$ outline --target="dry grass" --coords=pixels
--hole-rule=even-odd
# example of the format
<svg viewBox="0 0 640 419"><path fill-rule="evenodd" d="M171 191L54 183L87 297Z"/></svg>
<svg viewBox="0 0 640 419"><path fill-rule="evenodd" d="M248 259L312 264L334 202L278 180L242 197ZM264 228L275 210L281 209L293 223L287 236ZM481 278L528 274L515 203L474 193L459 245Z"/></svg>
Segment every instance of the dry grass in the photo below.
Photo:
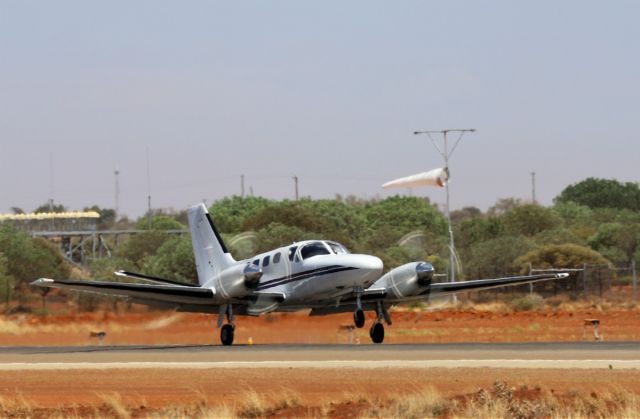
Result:
<svg viewBox="0 0 640 419"><path fill-rule="evenodd" d="M268 408L264 397L251 388L245 394L239 408L238 413L240 417L247 418L257 418L263 416L266 412Z"/></svg>
<svg viewBox="0 0 640 419"><path fill-rule="evenodd" d="M197 404L190 405L176 406L169 407L150 413L144 417L157 419L166 418L187 418L202 419L209 418L232 419L237 419L239 416L234 409L225 404L218 406L204 406Z"/></svg>
<svg viewBox="0 0 640 419"><path fill-rule="evenodd" d="M464 310L469 310L471 309L477 311L496 313L506 313L511 311L510 307L506 303L502 301L496 301L480 303L475 303L469 300L467 300L458 307L457 308Z"/></svg>
<svg viewBox="0 0 640 419"><path fill-rule="evenodd" d="M364 418L406 418L408 419L430 417L440 417L445 415L450 411L455 410L456 401L448 401L441 396L434 387L427 387L420 391L408 394L391 396L385 401L381 403L376 403L360 414Z"/></svg>
<svg viewBox="0 0 640 419"><path fill-rule="evenodd" d="M302 398L300 393L290 389L282 387L275 400L276 400L273 406L274 409L279 410L284 410L298 407L302 405Z"/></svg>
<svg viewBox="0 0 640 419"><path fill-rule="evenodd" d="M33 404L24 398L24 396L20 393L16 393L10 396L8 395L0 396L0 413L4 417L9 416L28 417L32 416L34 408Z"/></svg>
<svg viewBox="0 0 640 419"><path fill-rule="evenodd" d="M129 419L131 416L130 410L125 404L122 399L121 395L117 393L113 393L109 394L99 394L98 396L102 402L104 409L108 411L112 417L115 417L121 419Z"/></svg>
<svg viewBox="0 0 640 419"><path fill-rule="evenodd" d="M235 405L218 404L218 396L199 393L196 400L188 404L168 406L157 408L146 408L144 401L129 407L118 393L98 395L103 403L94 409L86 407L64 407L47 409L34 406L19 393L0 397L0 417L25 418L37 417L58 418L103 417L130 418L228 418L232 419L272 417L330 418L349 417L372 418L509 418L526 419L551 418L640 418L640 396L623 390L589 394L572 391L560 394L546 391L537 386L523 385L516 389L501 381L496 381L489 389L482 388L472 393L444 396L433 387L417 388L409 393L375 396L359 391L344 394L337 400L317 405L305 406L299 393L284 387L268 396L249 388ZM209 399L214 400L214 404L209 404Z"/></svg>

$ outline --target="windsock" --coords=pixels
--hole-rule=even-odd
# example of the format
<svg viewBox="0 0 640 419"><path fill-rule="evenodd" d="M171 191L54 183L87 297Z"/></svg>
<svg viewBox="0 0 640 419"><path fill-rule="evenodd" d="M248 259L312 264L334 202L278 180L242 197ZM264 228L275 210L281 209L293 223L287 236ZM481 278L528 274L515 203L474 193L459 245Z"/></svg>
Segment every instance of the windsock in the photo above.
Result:
<svg viewBox="0 0 640 419"><path fill-rule="evenodd" d="M391 188L396 187L409 188L421 186L427 186L444 187L449 178L449 173L447 168L438 168L429 171L393 180L383 184L382 188Z"/></svg>

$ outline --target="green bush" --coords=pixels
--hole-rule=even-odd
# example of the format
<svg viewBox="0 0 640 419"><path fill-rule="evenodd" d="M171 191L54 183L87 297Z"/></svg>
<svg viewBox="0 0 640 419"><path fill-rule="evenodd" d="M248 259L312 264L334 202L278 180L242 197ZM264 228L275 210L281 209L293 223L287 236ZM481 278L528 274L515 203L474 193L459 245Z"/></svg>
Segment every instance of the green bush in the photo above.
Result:
<svg viewBox="0 0 640 419"><path fill-rule="evenodd" d="M528 294L524 296L513 299L508 305L516 312L525 311L537 310L543 307L544 299L540 295L533 293L535 294Z"/></svg>

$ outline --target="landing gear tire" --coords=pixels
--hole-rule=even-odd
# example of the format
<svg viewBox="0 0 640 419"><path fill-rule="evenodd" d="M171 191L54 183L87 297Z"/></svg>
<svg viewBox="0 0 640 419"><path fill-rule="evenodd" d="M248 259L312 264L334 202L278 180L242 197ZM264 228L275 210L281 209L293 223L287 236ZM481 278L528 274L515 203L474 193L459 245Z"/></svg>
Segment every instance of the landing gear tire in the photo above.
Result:
<svg viewBox="0 0 640 419"><path fill-rule="evenodd" d="M379 344L383 342L385 333L383 324L379 322L375 322L371 327L369 333L373 343Z"/></svg>
<svg viewBox="0 0 640 419"><path fill-rule="evenodd" d="M357 328L361 328L364 326L365 322L365 315L364 310L360 309L356 309L353 314L354 321L355 325Z"/></svg>
<svg viewBox="0 0 640 419"><path fill-rule="evenodd" d="M221 331L220 338L223 345L227 346L232 344L234 339L234 326L231 324L226 324L222 326Z"/></svg>

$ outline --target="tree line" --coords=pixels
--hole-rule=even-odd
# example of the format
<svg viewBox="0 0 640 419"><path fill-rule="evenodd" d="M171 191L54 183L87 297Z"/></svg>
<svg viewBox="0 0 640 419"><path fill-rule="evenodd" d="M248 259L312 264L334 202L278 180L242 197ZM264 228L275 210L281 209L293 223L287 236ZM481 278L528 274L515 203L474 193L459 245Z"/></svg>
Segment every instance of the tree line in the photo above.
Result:
<svg viewBox="0 0 640 419"><path fill-rule="evenodd" d="M486 213L475 207L466 207L452 212L455 242L462 269L461 279L475 279L527 273L530 263L538 268L556 267L567 268L580 267L583 263L627 265L633 261L640 262L640 189L637 183L622 183L615 180L589 178L564 189L549 207L512 198L498 200ZM236 259L248 258L254 254L305 239L329 239L341 242L353 252L372 254L381 258L387 270L414 260L428 260L442 273L448 269L448 246L447 223L444 214L426 198L402 196L365 200L352 197L314 200L310 199L276 201L261 197L232 196L214 202L210 209L217 226ZM145 230L145 234L133 235L113 250L112 258L95 260L82 269L67 262L56 244L40 238L33 238L5 223L0 226L0 297L5 301L24 301L39 296L27 283L39 277L116 279L111 272L121 269L192 282L197 279L189 235L169 235L164 231L186 229L186 211L155 211L151 216L151 229L146 215L137 220L115 219L115 211L94 206L87 208L103 214L100 228L135 228ZM64 206L58 205L55 209L64 212Z"/></svg>

